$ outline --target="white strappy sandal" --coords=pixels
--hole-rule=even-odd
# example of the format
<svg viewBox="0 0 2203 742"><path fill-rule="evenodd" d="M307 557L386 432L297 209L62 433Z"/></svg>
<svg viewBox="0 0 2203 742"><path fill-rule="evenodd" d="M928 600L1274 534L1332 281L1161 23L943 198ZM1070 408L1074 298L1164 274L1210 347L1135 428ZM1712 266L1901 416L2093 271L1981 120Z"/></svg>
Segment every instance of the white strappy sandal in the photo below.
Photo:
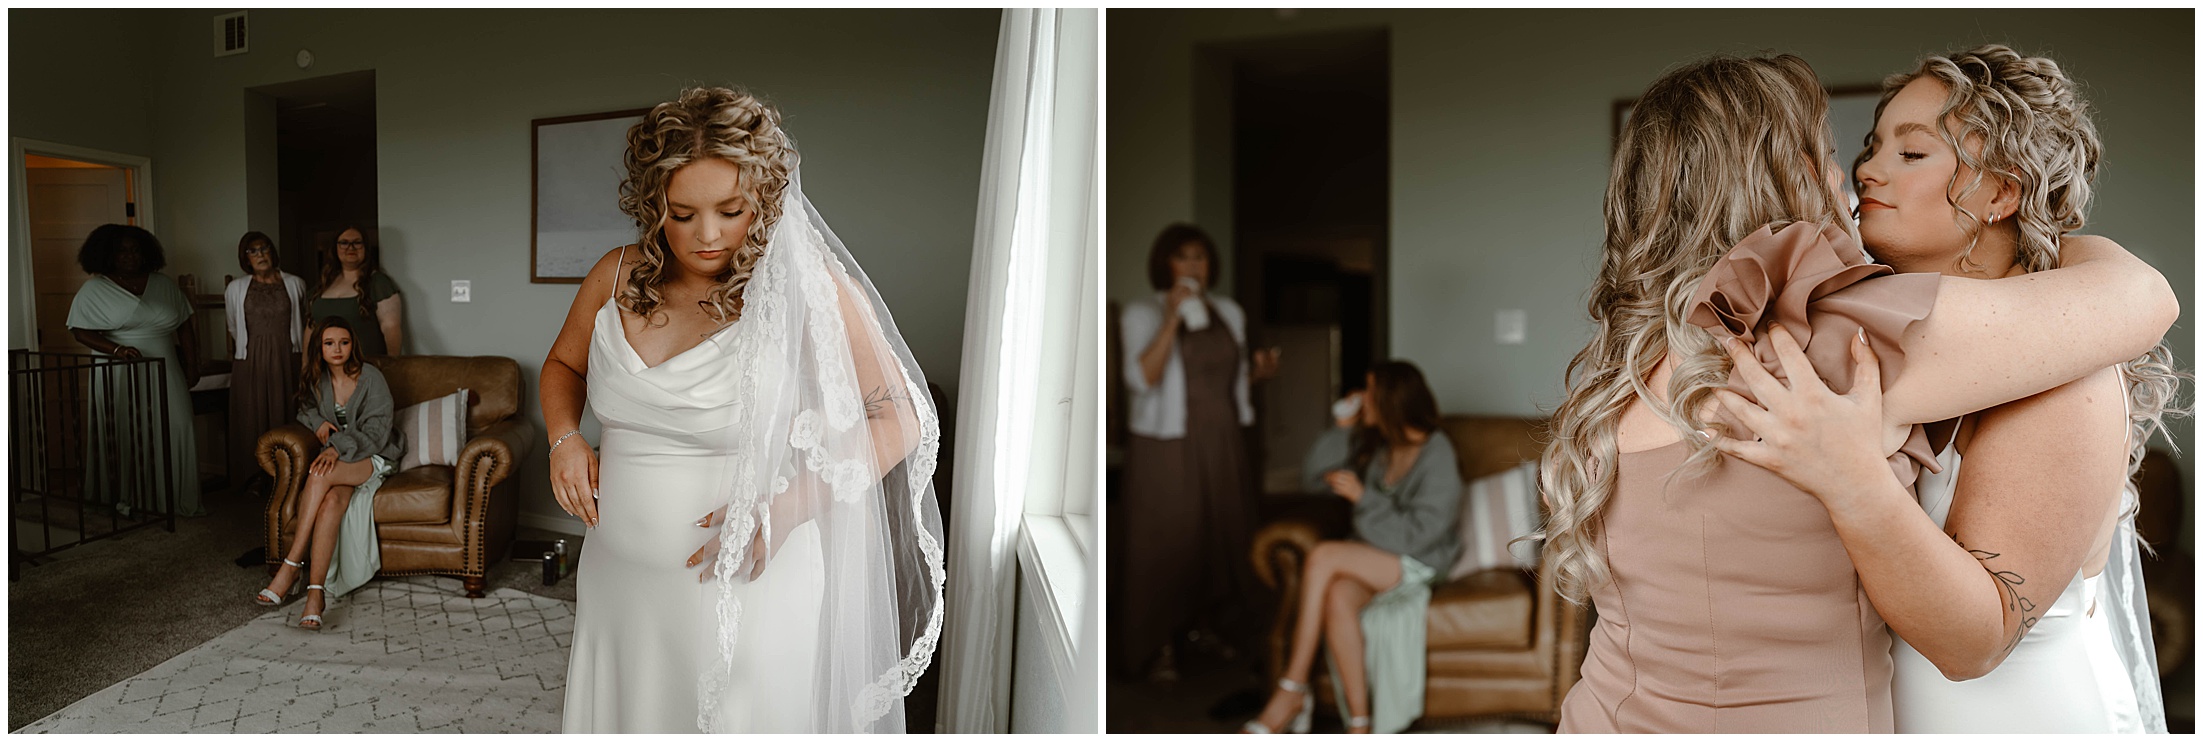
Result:
<svg viewBox="0 0 2203 742"><path fill-rule="evenodd" d="M1354 716L1347 719L1347 731L1351 733L1358 729L1363 730L1370 730L1372 726L1372 721L1370 716Z"/></svg>
<svg viewBox="0 0 2203 742"><path fill-rule="evenodd" d="M1282 677L1277 682L1277 687L1288 692L1300 694L1302 698L1300 710L1288 724L1286 729L1286 733L1303 734L1309 733L1312 726L1313 698L1309 688L1305 684ZM1247 721L1240 730L1244 733L1255 734L1270 734L1276 732L1258 720Z"/></svg>
<svg viewBox="0 0 2203 742"><path fill-rule="evenodd" d="M287 603L293 597L303 593L299 588L300 580L307 565L302 562L295 562L286 558L281 558L284 564L300 570L301 574L294 575L291 585L286 594L280 595L266 588L261 589L254 599L256 604L265 607L279 607Z"/></svg>
<svg viewBox="0 0 2203 742"><path fill-rule="evenodd" d="M323 620L321 614L313 614L303 615L297 625L300 628L312 631L320 631L323 627ZM326 598L326 592L324 586L316 584L305 587L307 591L323 590ZM312 625L306 625L310 621ZM323 610L326 610L326 604Z"/></svg>

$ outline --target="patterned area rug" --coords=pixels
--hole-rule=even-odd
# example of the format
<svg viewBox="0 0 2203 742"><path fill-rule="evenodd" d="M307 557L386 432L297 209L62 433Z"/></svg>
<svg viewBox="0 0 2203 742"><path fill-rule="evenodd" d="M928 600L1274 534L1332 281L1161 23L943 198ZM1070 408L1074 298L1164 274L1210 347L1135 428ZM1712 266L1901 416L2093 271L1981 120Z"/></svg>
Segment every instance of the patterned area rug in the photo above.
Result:
<svg viewBox="0 0 2203 742"><path fill-rule="evenodd" d="M137 676L100 691L18 731L50 733L481 732L557 733L574 622L574 604L501 587L482 599L466 599L446 579L386 577L332 602L326 630L317 633L294 628L301 603L295 600Z"/></svg>

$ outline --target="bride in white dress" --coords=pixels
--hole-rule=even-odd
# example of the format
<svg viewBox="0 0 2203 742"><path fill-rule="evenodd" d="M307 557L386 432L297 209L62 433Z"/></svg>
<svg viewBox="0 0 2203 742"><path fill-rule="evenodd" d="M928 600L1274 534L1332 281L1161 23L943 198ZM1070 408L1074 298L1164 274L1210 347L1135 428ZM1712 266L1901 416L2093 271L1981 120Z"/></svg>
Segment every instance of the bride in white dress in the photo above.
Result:
<svg viewBox="0 0 2203 742"><path fill-rule="evenodd" d="M1883 460L1898 440L1883 428L1880 389L1870 350L1854 343L1855 356L1866 359L1854 390L1836 396L1808 372L1790 389L1749 362L1737 365L1758 402L1722 392L1722 405L1759 435L1757 443L1716 438L1723 451L1776 472L1825 504L1872 602L1897 637L1893 651L1892 702L1896 732L2165 732L2165 720L2139 565L2132 478L2178 387L2169 352L2161 343L2147 355L2052 390L1932 427L1941 472L1921 474L1915 494L1898 485ZM2100 147L2076 86L2053 61L1992 45L1924 60L1917 70L1888 79L1874 130L1857 165L1861 240L1876 257L1901 271L2013 280L2056 265L2061 247L2086 237L2069 234L2083 224Z"/></svg>
<svg viewBox="0 0 2203 742"><path fill-rule="evenodd" d="M552 485L561 506L591 527L577 566L577 617L567 682L564 729L569 732L901 732L902 699L929 663L941 624L943 578L938 509L930 485L940 431L921 374L872 287L802 193L793 145L779 128L779 113L750 95L722 88L698 88L655 108L630 130L620 204L642 230L638 244L609 251L585 279L542 372L542 404L550 430ZM603 426L596 450L577 433L585 401Z"/></svg>

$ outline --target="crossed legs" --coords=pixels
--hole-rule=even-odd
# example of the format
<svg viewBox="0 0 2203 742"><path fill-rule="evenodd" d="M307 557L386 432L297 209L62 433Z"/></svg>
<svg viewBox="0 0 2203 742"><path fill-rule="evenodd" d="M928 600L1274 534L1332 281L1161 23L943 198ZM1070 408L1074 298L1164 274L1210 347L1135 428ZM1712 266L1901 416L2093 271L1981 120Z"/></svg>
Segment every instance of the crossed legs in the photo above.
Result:
<svg viewBox="0 0 2203 742"><path fill-rule="evenodd" d="M301 492L291 545L285 558L291 562L303 561L311 550L311 559L307 560L309 584L323 584L335 548L339 527L354 489L372 476L372 460L363 459L355 462L338 462L323 472L310 473ZM284 563L270 581L268 589L278 595L286 595L299 575L296 567ZM308 591L304 611L305 615L319 615L326 604L320 591Z"/></svg>
<svg viewBox="0 0 2203 742"><path fill-rule="evenodd" d="M1307 684L1320 640L1328 642L1351 716L1366 717L1369 712L1369 697L1359 613L1374 596L1395 586L1401 579L1399 556L1361 542L1329 541L1320 543L1308 555L1301 584L1300 606L1288 663L1281 678ZM1300 693L1277 689L1257 720L1272 729L1281 729L1301 705Z"/></svg>

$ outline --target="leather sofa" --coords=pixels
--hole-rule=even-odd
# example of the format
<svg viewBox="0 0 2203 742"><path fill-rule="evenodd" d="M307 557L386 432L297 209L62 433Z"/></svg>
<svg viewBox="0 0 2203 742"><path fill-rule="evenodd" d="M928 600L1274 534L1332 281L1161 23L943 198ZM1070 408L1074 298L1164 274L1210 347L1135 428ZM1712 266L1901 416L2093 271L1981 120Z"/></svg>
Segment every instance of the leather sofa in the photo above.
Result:
<svg viewBox="0 0 2203 742"><path fill-rule="evenodd" d="M518 363L504 357L402 356L369 359L385 375L398 408L445 396L462 387L473 390L465 441L455 466L426 465L391 475L374 497L374 514L382 557L381 576L434 574L461 577L467 597L483 598L488 566L507 556L518 516L513 477L520 457L528 454L538 437L533 426L522 414L523 380ZM265 515L267 553L271 570L288 548L297 497L303 487L308 466L321 445L305 427L294 422L261 435L255 457L273 481Z"/></svg>
<svg viewBox="0 0 2203 742"><path fill-rule="evenodd" d="M1579 677L1592 619L1591 608L1569 603L1544 586L1551 584L1550 563L1542 561L1536 575L1513 569L1492 569L1445 583L1434 589L1427 620L1428 651L1424 725L1488 718L1514 718L1547 723L1557 723L1561 701ZM1328 508L1319 514L1288 517L1264 525L1256 535L1252 550L1253 566L1259 578L1280 593L1279 609L1268 642L1272 678L1285 665L1297 616L1305 556L1320 540L1345 538L1351 530L1348 509ZM1544 420L1448 415L1440 424L1455 445L1464 483L1539 457ZM1312 673L1322 710L1336 709L1327 672Z"/></svg>

